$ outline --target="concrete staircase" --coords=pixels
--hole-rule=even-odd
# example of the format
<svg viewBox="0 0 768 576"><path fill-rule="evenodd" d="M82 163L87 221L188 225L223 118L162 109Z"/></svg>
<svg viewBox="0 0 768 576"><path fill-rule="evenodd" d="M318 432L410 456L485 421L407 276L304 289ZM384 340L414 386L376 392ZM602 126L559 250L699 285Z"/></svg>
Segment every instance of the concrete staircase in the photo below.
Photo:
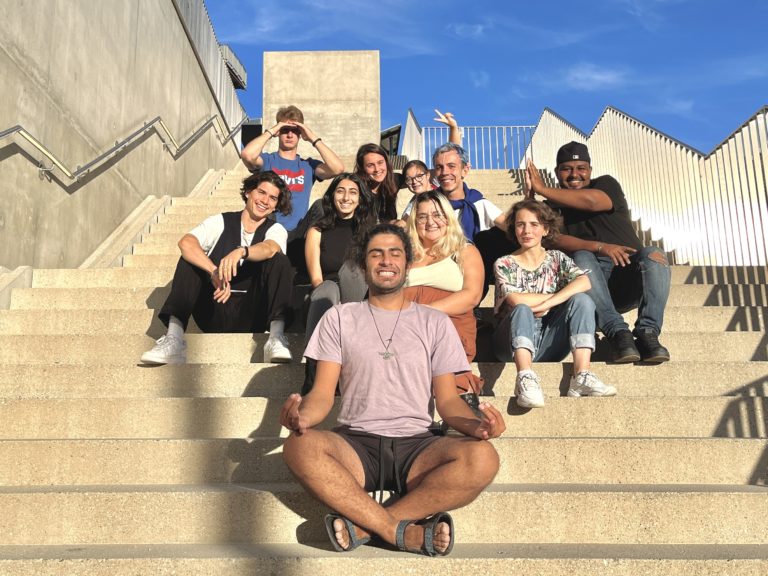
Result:
<svg viewBox="0 0 768 576"><path fill-rule="evenodd" d="M331 552L320 520L324 511L291 480L278 454L284 435L276 420L283 398L300 386L303 367L262 364L263 336L188 334L189 365L142 368L137 359L163 331L154 314L166 295L177 256L177 238L208 214L242 207L235 187L242 174L228 174L208 199L177 199L119 269L35 270L32 288L14 290L10 310L0 312L0 535L0 575L243 574L466 574L627 575L650 574L767 574L768 566L768 342L766 335L766 270L676 267L664 339L674 361L660 366L595 364L596 372L619 388L618 398L573 400L561 396L567 386L568 363L538 365L548 399L546 408L526 412L513 403L514 368L492 361L486 349L478 366L494 403L506 414L508 432L496 442L503 467L493 485L473 504L455 512L458 542L450 558L435 560L366 546L350 555ZM300 356L302 335L290 338L296 356Z"/></svg>

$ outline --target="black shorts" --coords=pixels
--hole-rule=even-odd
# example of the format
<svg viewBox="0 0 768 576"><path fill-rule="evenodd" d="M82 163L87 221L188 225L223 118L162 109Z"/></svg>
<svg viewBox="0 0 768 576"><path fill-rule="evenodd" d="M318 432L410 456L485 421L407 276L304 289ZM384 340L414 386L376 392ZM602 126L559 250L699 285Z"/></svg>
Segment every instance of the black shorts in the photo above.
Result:
<svg viewBox="0 0 768 576"><path fill-rule="evenodd" d="M406 481L411 467L417 456L426 448L439 437L430 432L426 432L418 435L405 437L389 437L358 431L353 431L347 426L340 426L333 429L335 433L340 435L355 451L362 463L365 479L364 489L368 492L381 491L388 491L403 495L407 492Z"/></svg>

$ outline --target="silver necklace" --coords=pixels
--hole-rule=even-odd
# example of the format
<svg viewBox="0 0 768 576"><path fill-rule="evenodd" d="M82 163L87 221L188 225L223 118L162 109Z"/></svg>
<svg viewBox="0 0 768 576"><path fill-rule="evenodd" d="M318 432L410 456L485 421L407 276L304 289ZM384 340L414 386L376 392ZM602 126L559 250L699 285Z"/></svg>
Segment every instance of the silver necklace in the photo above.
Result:
<svg viewBox="0 0 768 576"><path fill-rule="evenodd" d="M385 341L382 337L371 308L370 302L366 300L370 314L372 318L376 331L381 342L384 347L384 351L377 353L386 361L397 354L389 351L400 316L404 303L404 296L393 329L390 338Z"/></svg>

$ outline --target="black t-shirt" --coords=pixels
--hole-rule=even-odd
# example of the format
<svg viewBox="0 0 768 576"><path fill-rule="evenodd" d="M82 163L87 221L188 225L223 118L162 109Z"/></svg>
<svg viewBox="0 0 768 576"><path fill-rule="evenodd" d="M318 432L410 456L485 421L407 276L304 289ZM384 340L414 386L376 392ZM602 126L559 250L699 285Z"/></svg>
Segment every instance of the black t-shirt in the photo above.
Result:
<svg viewBox="0 0 768 576"><path fill-rule="evenodd" d="M633 228L626 199L621 187L617 180L607 174L591 180L588 188L601 190L609 196L613 205L611 210L600 212L590 212L562 206L556 206L562 215L564 224L561 232L581 239L627 246L640 250L643 246Z"/></svg>
<svg viewBox="0 0 768 576"><path fill-rule="evenodd" d="M335 227L321 232L320 253L320 266L324 280L338 280L338 272L345 260L354 235L353 224L353 219L337 221Z"/></svg>

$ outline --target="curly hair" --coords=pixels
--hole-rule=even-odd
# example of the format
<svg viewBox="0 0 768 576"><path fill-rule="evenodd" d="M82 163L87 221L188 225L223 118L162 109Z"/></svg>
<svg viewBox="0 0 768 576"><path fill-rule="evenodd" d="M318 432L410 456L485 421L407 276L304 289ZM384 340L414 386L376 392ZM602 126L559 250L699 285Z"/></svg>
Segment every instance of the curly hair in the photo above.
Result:
<svg viewBox="0 0 768 576"><path fill-rule="evenodd" d="M356 154L356 159L354 168L354 172L359 176L365 180L371 190L375 189L378 185L378 215L381 220L393 220L397 218L396 200L398 191L398 187L387 151L378 144L369 143L360 146ZM387 173L383 181L379 184L369 178L364 169L364 157L371 153L380 155L384 158L386 165Z"/></svg>
<svg viewBox="0 0 768 576"><path fill-rule="evenodd" d="M417 213L419 205L430 202L445 217L446 227L446 233L430 251L440 260L449 257L454 258L461 268L461 254L467 244L462 228L447 198L440 192L436 190L421 193L415 197L414 204L407 221L407 231L413 245L414 259L417 262L423 259L427 253L418 234L417 219Z"/></svg>
<svg viewBox="0 0 768 576"><path fill-rule="evenodd" d="M247 199L246 195L251 191L257 188L261 183L266 182L275 186L279 191L278 200L276 210L286 216L292 214L292 203L291 192L282 178L271 170L265 171L257 171L251 174L242 181L240 192L241 197L245 203Z"/></svg>
<svg viewBox="0 0 768 576"><path fill-rule="evenodd" d="M375 199L363 179L354 173L344 172L333 179L328 187L321 200L322 215L313 226L322 232L334 228L340 220L334 201L335 192L343 180L351 180L359 190L359 202L353 214L353 230L356 236L375 225L377 221L377 215L375 207Z"/></svg>
<svg viewBox="0 0 768 576"><path fill-rule="evenodd" d="M401 226L390 223L381 223L367 230L357 242L354 251L354 261L362 271L366 269L366 264L367 248L372 238L381 234L391 234L397 236L403 242L407 266L413 262L413 249L407 233Z"/></svg>
<svg viewBox="0 0 768 576"><path fill-rule="evenodd" d="M542 239L542 245L549 248L559 235L559 231L562 224L562 218L551 207L544 203L533 199L523 199L513 205L505 219L507 231L507 235L510 240L516 241L515 224L517 213L521 210L527 210L535 214L538 219L539 223L547 227L548 232Z"/></svg>

